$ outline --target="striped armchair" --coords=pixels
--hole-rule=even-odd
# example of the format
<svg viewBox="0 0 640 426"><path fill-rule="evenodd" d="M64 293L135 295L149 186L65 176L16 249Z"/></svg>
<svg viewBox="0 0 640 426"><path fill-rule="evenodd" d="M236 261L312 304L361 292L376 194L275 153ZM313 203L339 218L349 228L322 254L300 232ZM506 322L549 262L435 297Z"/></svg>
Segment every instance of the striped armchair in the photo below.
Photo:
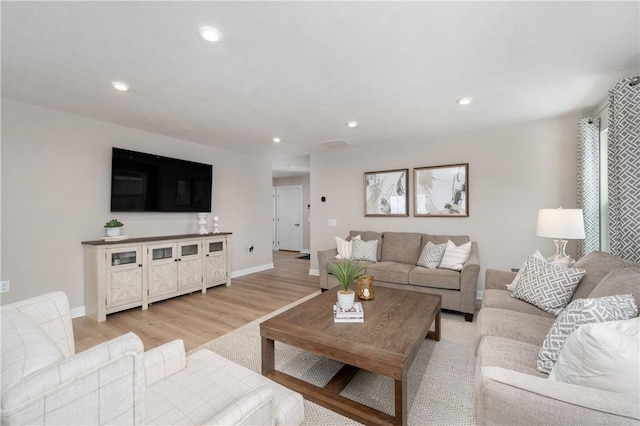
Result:
<svg viewBox="0 0 640 426"><path fill-rule="evenodd" d="M129 333L76 354L71 319L67 297L61 291L2 306L1 425L28 424L246 424L300 424L304 416L303 401L300 395L275 383L255 372L232 362L208 350L198 350L187 358L182 340L175 340L144 353L141 339Z"/></svg>

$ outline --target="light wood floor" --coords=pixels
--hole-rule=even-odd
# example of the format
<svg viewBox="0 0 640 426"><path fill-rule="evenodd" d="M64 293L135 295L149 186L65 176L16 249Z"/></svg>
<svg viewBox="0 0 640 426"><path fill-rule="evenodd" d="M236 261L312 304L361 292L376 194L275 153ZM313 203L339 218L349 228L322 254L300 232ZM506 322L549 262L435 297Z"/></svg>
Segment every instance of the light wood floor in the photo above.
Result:
<svg viewBox="0 0 640 426"><path fill-rule="evenodd" d="M140 307L108 315L105 322L99 323L87 317L81 317L73 320L76 348L77 352L131 331L137 334L142 340L146 350L177 338L183 339L187 350L194 348L314 292L319 289L319 277L308 275L309 260L297 259L302 254L295 252L274 252L274 269L233 279L230 287L220 286L209 288L206 294L198 292L155 303L144 312Z"/></svg>

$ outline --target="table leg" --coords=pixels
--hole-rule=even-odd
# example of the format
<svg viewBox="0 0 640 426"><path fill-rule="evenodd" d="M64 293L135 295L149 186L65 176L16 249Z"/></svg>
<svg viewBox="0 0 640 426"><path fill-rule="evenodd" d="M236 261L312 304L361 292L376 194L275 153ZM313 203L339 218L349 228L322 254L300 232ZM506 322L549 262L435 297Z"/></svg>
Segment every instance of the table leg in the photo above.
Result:
<svg viewBox="0 0 640 426"><path fill-rule="evenodd" d="M274 371L275 365L275 351L274 340L265 337L261 337L261 355L262 357L261 372L263 376L267 376Z"/></svg>
<svg viewBox="0 0 640 426"><path fill-rule="evenodd" d="M441 335L441 313L442 312L438 311L435 318L434 323L434 331L428 331L426 338L438 341L440 341Z"/></svg>
<svg viewBox="0 0 640 426"><path fill-rule="evenodd" d="M403 373L403 377L402 380L395 380L395 425L402 426L407 426L407 416L408 412L407 407L407 380L406 373Z"/></svg>

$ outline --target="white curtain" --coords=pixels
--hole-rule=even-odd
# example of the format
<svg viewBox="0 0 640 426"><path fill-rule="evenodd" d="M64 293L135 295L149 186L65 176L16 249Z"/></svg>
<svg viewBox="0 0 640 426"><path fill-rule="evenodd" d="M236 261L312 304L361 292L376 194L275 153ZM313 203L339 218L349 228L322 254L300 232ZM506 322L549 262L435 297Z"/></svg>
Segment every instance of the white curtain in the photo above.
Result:
<svg viewBox="0 0 640 426"><path fill-rule="evenodd" d="M621 79L609 94L609 110L608 169L609 217L610 249L613 254L632 261L640 262L640 81L640 77Z"/></svg>

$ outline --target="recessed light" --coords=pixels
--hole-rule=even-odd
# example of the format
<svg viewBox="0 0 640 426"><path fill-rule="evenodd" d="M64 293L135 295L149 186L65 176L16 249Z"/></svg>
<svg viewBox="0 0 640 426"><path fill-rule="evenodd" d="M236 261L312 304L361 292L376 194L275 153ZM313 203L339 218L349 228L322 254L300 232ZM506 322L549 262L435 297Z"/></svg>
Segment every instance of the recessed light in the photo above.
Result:
<svg viewBox="0 0 640 426"><path fill-rule="evenodd" d="M456 101L459 105L466 105L470 104L473 100L473 98L469 97L463 97L465 98L461 98Z"/></svg>
<svg viewBox="0 0 640 426"><path fill-rule="evenodd" d="M128 91L131 88L126 83L120 82L111 82L112 85L116 90L124 92Z"/></svg>
<svg viewBox="0 0 640 426"><path fill-rule="evenodd" d="M356 121L350 121L346 123L346 126L350 128L354 128L358 126L358 122Z"/></svg>
<svg viewBox="0 0 640 426"><path fill-rule="evenodd" d="M271 140L275 143L279 143L281 142L281 138L277 137L275 137Z"/></svg>
<svg viewBox="0 0 640 426"><path fill-rule="evenodd" d="M201 37L205 40L211 42L216 42L220 40L221 38L221 33L216 29L212 27L204 26L200 27L198 32Z"/></svg>

